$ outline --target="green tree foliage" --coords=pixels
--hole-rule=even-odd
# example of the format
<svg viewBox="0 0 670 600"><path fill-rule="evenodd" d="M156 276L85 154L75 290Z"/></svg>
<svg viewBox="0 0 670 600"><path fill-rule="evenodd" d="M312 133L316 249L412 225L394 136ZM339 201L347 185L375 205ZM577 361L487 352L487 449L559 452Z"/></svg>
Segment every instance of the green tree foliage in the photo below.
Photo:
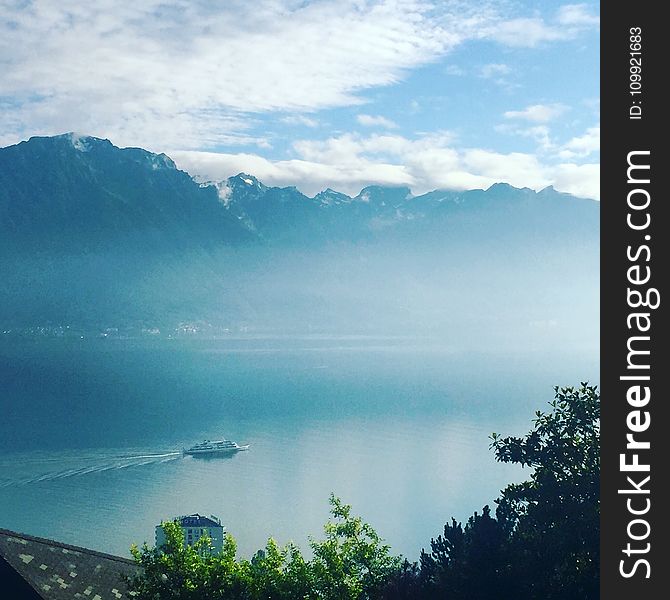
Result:
<svg viewBox="0 0 670 600"><path fill-rule="evenodd" d="M351 506L344 504L331 494L331 514L335 518L324 526L326 537L323 541L312 541L311 545L314 556L312 563L313 568L316 597L335 600L366 600L380 597L389 576L400 568L400 559L391 555L389 546L385 545L374 529L360 518L351 516Z"/></svg>
<svg viewBox="0 0 670 600"><path fill-rule="evenodd" d="M523 438L492 436L492 444L497 460L533 467L529 481L507 486L498 501L498 514L513 521L513 533L510 546L518 581L522 583L521 594L525 597L551 600L597 598L599 583L600 451L600 397L596 387L582 383L580 388L555 388L555 397L549 413L536 413L533 430Z"/></svg>
<svg viewBox="0 0 670 600"><path fill-rule="evenodd" d="M141 569L140 573L128 581L129 590L134 592L137 600L159 600L240 599L251 597L247 594L250 580L250 564L246 561L236 562L236 543L232 536L226 535L221 553L213 554L209 538L203 536L193 546L185 546L184 541L184 533L177 521L161 523L167 540L161 548L150 548L145 543L141 549L133 545L131 552Z"/></svg>
<svg viewBox="0 0 670 600"><path fill-rule="evenodd" d="M385 595L390 600L426 600L436 598L448 600L494 600L511 598L522 600L596 600L599 596L599 465L600 419L599 394L596 388L583 384L578 388L556 388L549 413L537 412L531 431L525 437L503 437L493 433L491 445L497 460L532 468L529 480L509 485L501 492L495 515L486 506L481 514L475 513L464 526L454 520L445 526L443 534L431 541L431 552L423 551L418 565L406 564L390 578Z"/></svg>
<svg viewBox="0 0 670 600"><path fill-rule="evenodd" d="M486 505L481 514L475 513L469 519L464 527L454 519L444 527L443 533L431 542L431 552L422 551L418 565L403 564L403 569L392 576L386 591L386 599L420 599L445 598L452 600L489 600L513 597L514 585L507 567L508 561L509 522L502 522L491 516L490 508Z"/></svg>
<svg viewBox="0 0 670 600"><path fill-rule="evenodd" d="M451 525L445 525L444 533L436 539L431 540L431 554L422 552L421 564L428 587L428 591L436 592L440 590L449 589L453 599L488 599L499 598L501 593L510 587L508 570L506 569L508 532L500 522L491 516L490 508L485 506L481 515L476 512L469 519L464 527L452 519Z"/></svg>
<svg viewBox="0 0 670 600"><path fill-rule="evenodd" d="M182 530L177 522L163 523L167 541L162 548L134 547L130 550L142 571L129 581L129 590L134 591L136 600L301 600L373 600L381 597L387 581L394 571L400 567L400 559L392 556L388 547L369 524L352 515L350 506L331 495L331 519L325 524L325 539L311 541L313 558L307 561L294 544L281 547L273 540L269 540L264 550L258 551L251 560L236 559L236 542L227 534L221 554L213 553L208 539L203 537L194 546L185 546Z"/></svg>

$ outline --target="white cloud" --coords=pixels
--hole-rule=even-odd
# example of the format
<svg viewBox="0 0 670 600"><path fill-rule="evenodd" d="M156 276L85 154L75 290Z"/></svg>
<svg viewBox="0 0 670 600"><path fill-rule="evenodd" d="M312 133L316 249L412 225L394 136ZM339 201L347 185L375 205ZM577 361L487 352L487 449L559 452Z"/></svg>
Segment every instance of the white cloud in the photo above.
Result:
<svg viewBox="0 0 670 600"><path fill-rule="evenodd" d="M482 79L492 82L509 92L522 86L520 83L515 83L513 80L516 74L514 72L507 64L501 63L491 63L480 66L477 72L477 76Z"/></svg>
<svg viewBox="0 0 670 600"><path fill-rule="evenodd" d="M545 125L536 125L529 127L519 127L509 124L504 124L496 127L497 131L519 135L533 139L538 145L537 152L547 163L542 172L552 180L552 184L559 190L583 197L595 199L600 199L599 181L600 175L598 163L583 163L584 160L598 153L600 148L600 126L596 125L587 129L584 134L572 138L566 142L561 144L552 138L549 128ZM579 159L580 164L576 163Z"/></svg>
<svg viewBox="0 0 670 600"><path fill-rule="evenodd" d="M215 182L214 184L216 188L219 199L224 206L228 206L232 194L232 190L224 180L219 182Z"/></svg>
<svg viewBox="0 0 670 600"><path fill-rule="evenodd" d="M118 143L150 146L200 148L238 142L249 144L247 114L274 111L297 113L364 103L360 91L399 82L410 69L427 64L467 40L476 38L480 29L493 15L455 0L434 6L414 0L325 0L314 2L262 0L251 3L238 0L222 3L176 0L102 0L84 3L77 0L44 0L27 3L23 9L0 5L0 54L3 58L0 81L3 97L13 99L0 114L0 130L18 137L76 129L116 139Z"/></svg>
<svg viewBox="0 0 670 600"><path fill-rule="evenodd" d="M354 195L364 186L374 182L396 185L413 184L413 180L403 165L379 163L363 161L356 165L346 164L341 165L322 163L301 159L282 160L274 161L255 155L240 153L236 154L193 151L179 151L171 153L177 162L178 166L192 174L200 174L202 179L211 180L223 179L240 172L251 172L266 184L280 186L295 185L303 192L312 195L328 187Z"/></svg>
<svg viewBox="0 0 670 600"><path fill-rule="evenodd" d="M570 37L569 31L547 25L541 18L517 18L501 22L497 27L492 28L489 37L503 44L514 47L533 47L543 42L548 42L567 39Z"/></svg>
<svg viewBox="0 0 670 600"><path fill-rule="evenodd" d="M444 69L444 73L448 75L455 76L461 76L465 75L465 71L459 66L455 64L448 64Z"/></svg>
<svg viewBox="0 0 670 600"><path fill-rule="evenodd" d="M312 195L323 189L330 187L355 196L363 186L371 184L408 185L417 194L436 189L461 189L486 188L497 182L506 182L518 187L529 187L538 190L552 184L559 190L594 199L599 199L599 168L597 164L580 165L566 162L556 165L542 161L533 154L515 152L501 153L485 149L455 147L453 136L446 131L411 139L397 134L390 134L362 136L350 133L322 140L301 140L294 143L295 159L274 161L251 154L208 153L204 152L172 152L171 156L181 168L207 179L223 179L240 171L251 172L269 185L295 185L305 193Z"/></svg>
<svg viewBox="0 0 670 600"><path fill-rule="evenodd" d="M562 146L558 154L560 158L565 159L583 158L600 151L600 126L596 126L588 129L584 135L575 137Z"/></svg>
<svg viewBox="0 0 670 600"><path fill-rule="evenodd" d="M585 4L572 4L570 5L565 5L559 8L556 17L557 22L565 26L589 27L599 25L600 20L598 15L594 15L589 13Z"/></svg>
<svg viewBox="0 0 670 600"><path fill-rule="evenodd" d="M305 115L289 115L280 119L281 122L291 125L299 125L306 126L312 128L318 127L319 123L316 119L304 116Z"/></svg>
<svg viewBox="0 0 670 600"><path fill-rule="evenodd" d="M583 164L579 165L572 163L564 163L553 168L553 184L556 189L582 197L596 199L600 198L600 164Z"/></svg>
<svg viewBox="0 0 670 600"><path fill-rule="evenodd" d="M596 115L600 115L600 98L587 98L582 101L583 105L594 112Z"/></svg>
<svg viewBox="0 0 670 600"><path fill-rule="evenodd" d="M485 79L489 79L506 75L512 71L508 65L501 63L491 63L482 66L479 71L480 76Z"/></svg>
<svg viewBox="0 0 670 600"><path fill-rule="evenodd" d="M398 126L395 122L382 116L376 116L364 114L358 114L357 119L358 123L366 127L380 127L384 128L389 129L397 128Z"/></svg>
<svg viewBox="0 0 670 600"><path fill-rule="evenodd" d="M505 182L520 187L530 187L536 189L540 189L552 183L535 155L515 152L506 154L480 149L471 149L463 152L463 163L470 171L478 173L489 179L491 184L497 182Z"/></svg>
<svg viewBox="0 0 670 600"><path fill-rule="evenodd" d="M569 5L560 10L557 18L566 24L561 31L537 17L504 19L495 1L483 5L451 0L432 3L419 0L284 0L233 1L214 3L203 0L99 0L90 3L77 0L27 0L19 5L0 3L0 89L7 100L0 109L0 129L3 141L16 141L29 135L78 130L113 139L121 145L138 145L159 150L168 147L199 149L228 145L267 145L268 141L248 133L254 128L249 115L280 111L297 115L329 108L365 104L363 91L399 82L412 69L431 63L468 40L496 39L505 44L526 45L564 37L590 24L582 5ZM296 117L303 125L312 126L311 117Z"/></svg>
<svg viewBox="0 0 670 600"><path fill-rule="evenodd" d="M586 30L597 27L599 23L599 18L588 13L584 4L572 4L559 7L553 18L549 22L540 16L526 17L520 17L504 20L492 26L486 31L485 36L512 47L534 47L546 43L573 39Z"/></svg>
<svg viewBox="0 0 670 600"><path fill-rule="evenodd" d="M535 125L528 127L521 127L506 123L497 126L493 129L502 133L517 135L534 140L537 144L540 151L545 152L551 151L556 147L552 140L550 130L547 125Z"/></svg>
<svg viewBox="0 0 670 600"><path fill-rule="evenodd" d="M529 106L522 110L518 111L508 111L503 114L506 119L519 119L539 123L545 123L550 121L565 113L569 107L559 103L553 104L538 104Z"/></svg>

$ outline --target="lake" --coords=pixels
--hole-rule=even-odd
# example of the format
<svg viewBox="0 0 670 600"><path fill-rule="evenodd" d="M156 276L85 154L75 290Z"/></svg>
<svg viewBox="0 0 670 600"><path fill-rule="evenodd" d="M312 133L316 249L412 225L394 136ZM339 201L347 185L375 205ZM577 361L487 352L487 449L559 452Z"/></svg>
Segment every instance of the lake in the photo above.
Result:
<svg viewBox="0 0 670 600"><path fill-rule="evenodd" d="M272 536L281 543L291 540L306 549L309 536L320 537L328 512L328 497L333 491L376 528L395 551L414 559L452 516L461 521L493 500L507 483L527 477L527 470L496 463L489 447L491 432L520 435L529 430L535 410L546 409L555 385L578 385L580 381L598 382L598 352L564 353L554 347L542 352L463 352L427 339L305 336L201 340L48 339L0 341L0 527L126 556L132 542L153 541L154 526L164 519L195 512L218 516L237 540L240 555L249 556ZM202 459L181 455L181 449L202 440L223 437L251 445L250 450L229 458Z"/></svg>

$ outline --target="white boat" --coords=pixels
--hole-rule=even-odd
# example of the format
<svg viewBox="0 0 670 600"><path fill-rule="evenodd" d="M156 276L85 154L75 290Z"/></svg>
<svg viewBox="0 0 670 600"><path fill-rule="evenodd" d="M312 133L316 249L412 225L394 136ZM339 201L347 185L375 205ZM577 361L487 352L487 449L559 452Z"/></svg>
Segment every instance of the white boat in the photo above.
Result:
<svg viewBox="0 0 670 600"><path fill-rule="evenodd" d="M214 441L206 440L191 447L183 450L184 454L195 456L198 455L225 454L229 454L247 450L249 449L249 445L239 445L235 442L226 439Z"/></svg>

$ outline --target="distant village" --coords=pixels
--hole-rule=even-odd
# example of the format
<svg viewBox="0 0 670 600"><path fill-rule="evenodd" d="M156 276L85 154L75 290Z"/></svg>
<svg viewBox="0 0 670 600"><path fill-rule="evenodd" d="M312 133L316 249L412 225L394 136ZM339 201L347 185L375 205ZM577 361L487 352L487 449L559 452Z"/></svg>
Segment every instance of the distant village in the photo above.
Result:
<svg viewBox="0 0 670 600"><path fill-rule="evenodd" d="M190 337L209 338L218 338L253 333L254 329L251 325L244 323L227 326L215 325L206 321L185 321L174 324L162 325L139 323L120 326L88 326L43 324L23 327L5 327L0 330L0 338L34 338L125 339L158 338L169 339Z"/></svg>

